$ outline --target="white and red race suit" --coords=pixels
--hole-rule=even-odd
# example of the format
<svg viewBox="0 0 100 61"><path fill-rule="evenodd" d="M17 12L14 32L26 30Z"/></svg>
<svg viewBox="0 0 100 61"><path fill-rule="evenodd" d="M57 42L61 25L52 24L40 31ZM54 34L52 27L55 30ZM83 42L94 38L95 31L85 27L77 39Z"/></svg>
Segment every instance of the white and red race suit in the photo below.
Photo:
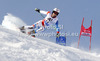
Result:
<svg viewBox="0 0 100 61"><path fill-rule="evenodd" d="M47 26L55 24L56 25L56 29L57 33L59 33L58 20L58 18L57 17L53 18L51 16L52 12L51 14L50 11L46 11L40 10L41 15L42 14L46 14L47 15L44 19L39 21L35 23L31 26L25 26L26 28L29 27L34 27L34 29L37 28L39 28L35 30L35 33L42 31L44 31L46 25Z"/></svg>

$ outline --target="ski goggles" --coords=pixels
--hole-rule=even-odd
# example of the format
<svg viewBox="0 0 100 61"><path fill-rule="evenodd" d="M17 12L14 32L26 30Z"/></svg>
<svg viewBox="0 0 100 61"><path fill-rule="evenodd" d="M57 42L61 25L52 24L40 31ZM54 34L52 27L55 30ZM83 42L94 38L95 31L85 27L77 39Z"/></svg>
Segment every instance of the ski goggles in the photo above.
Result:
<svg viewBox="0 0 100 61"><path fill-rule="evenodd" d="M55 11L52 12L57 15L59 14L59 13Z"/></svg>

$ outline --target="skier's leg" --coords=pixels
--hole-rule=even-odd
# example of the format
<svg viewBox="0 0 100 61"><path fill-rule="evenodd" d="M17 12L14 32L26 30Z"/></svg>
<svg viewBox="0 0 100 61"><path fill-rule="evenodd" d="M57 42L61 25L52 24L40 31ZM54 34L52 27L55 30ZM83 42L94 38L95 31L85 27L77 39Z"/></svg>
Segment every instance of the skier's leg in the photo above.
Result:
<svg viewBox="0 0 100 61"><path fill-rule="evenodd" d="M37 33L44 31L44 27L42 26L38 29L34 31L37 32L39 32Z"/></svg>
<svg viewBox="0 0 100 61"><path fill-rule="evenodd" d="M23 26L19 28L22 33L27 33L28 28L29 29L33 29L33 26Z"/></svg>
<svg viewBox="0 0 100 61"><path fill-rule="evenodd" d="M44 26L42 24L42 20L39 21L32 25L37 29L35 30L31 30L33 31L29 32L29 34L34 33L35 33L39 32L44 31Z"/></svg>
<svg viewBox="0 0 100 61"><path fill-rule="evenodd" d="M35 23L38 25L36 26L37 28L38 29L34 31L37 33L38 32L44 31L44 26L42 25L42 21L44 20L41 20Z"/></svg>
<svg viewBox="0 0 100 61"><path fill-rule="evenodd" d="M19 28L21 31L28 29L33 29L33 26L23 26Z"/></svg>
<svg viewBox="0 0 100 61"><path fill-rule="evenodd" d="M24 29L33 29L33 26L24 26Z"/></svg>
<svg viewBox="0 0 100 61"><path fill-rule="evenodd" d="M30 26L23 26L19 29L23 30L28 29L33 29L41 25L42 21L42 20L39 21Z"/></svg>

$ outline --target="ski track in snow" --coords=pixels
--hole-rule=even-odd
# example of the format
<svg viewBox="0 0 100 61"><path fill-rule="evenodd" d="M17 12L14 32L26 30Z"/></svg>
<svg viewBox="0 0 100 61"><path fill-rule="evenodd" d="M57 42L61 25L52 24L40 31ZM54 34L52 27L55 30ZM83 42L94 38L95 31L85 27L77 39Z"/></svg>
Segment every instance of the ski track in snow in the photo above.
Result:
<svg viewBox="0 0 100 61"><path fill-rule="evenodd" d="M100 57L99 53L98 55L94 53L90 53L88 52L82 51L76 48L65 46L61 46L57 44L44 40L38 38L34 38L28 35L24 34L20 32L14 31L12 31L16 29L10 30L8 29L3 26L0 26L0 36L1 34L0 39L0 61L100 61ZM8 16L9 20L13 19L12 18L12 16L15 20L17 18L11 15L10 14L10 19L8 14ZM4 22L3 24L5 24Z"/></svg>

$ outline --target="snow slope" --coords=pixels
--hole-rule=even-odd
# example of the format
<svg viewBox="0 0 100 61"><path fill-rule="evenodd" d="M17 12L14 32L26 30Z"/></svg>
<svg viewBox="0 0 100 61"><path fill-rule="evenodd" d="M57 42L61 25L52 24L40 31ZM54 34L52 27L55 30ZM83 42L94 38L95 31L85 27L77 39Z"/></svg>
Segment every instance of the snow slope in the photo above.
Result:
<svg viewBox="0 0 100 61"><path fill-rule="evenodd" d="M33 38L30 36L17 31L12 31L15 30L16 30L17 25L16 27L15 25L13 30L12 27L10 31L9 27L0 26L0 36L1 34L0 39L0 61L100 61L100 57L99 53L98 55L94 53L91 53L83 51L80 50L72 47L65 46L61 46L51 42L37 38ZM2 21L5 21L7 23L6 21L9 21L7 20L13 17L12 15L12 17L8 17L8 19ZM15 19L17 18L15 17L14 17ZM7 16L9 16L8 14ZM17 20L19 20L18 18ZM11 22L10 24L12 24ZM4 22L3 23L4 25ZM14 23L13 24L14 26Z"/></svg>
<svg viewBox="0 0 100 61"><path fill-rule="evenodd" d="M12 31L4 28L1 25L0 27L0 36L1 34L0 39L0 61L99 61L100 59L100 55L96 55L92 53L85 52L78 49L71 47L67 47L66 45L66 47L58 45L54 43L48 42L48 41L36 38L32 38L31 36L26 35L19 32Z"/></svg>

